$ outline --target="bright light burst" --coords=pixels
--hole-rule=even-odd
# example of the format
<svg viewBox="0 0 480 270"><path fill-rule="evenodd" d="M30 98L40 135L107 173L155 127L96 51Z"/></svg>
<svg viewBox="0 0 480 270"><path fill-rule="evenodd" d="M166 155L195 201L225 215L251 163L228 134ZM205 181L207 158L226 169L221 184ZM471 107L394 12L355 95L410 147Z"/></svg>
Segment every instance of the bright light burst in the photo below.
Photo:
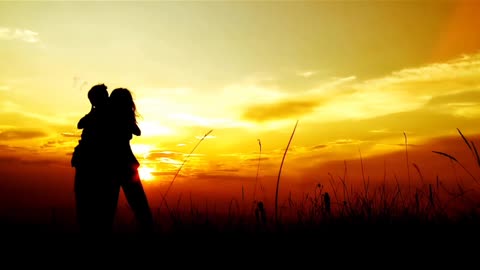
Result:
<svg viewBox="0 0 480 270"><path fill-rule="evenodd" d="M145 144L132 144L131 147L134 154L137 155L141 156L144 158L146 158L152 149L153 148L151 145Z"/></svg>
<svg viewBox="0 0 480 270"><path fill-rule="evenodd" d="M144 167L140 166L138 169L140 178L143 181L151 181L155 178L154 177L152 173L154 171L153 169L148 167Z"/></svg>

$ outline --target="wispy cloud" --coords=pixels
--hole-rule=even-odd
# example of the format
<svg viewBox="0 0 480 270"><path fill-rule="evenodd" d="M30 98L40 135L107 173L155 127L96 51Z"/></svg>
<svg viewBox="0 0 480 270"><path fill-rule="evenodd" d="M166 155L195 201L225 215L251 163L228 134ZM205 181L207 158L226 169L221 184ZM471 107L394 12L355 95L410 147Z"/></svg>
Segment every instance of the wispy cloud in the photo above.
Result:
<svg viewBox="0 0 480 270"><path fill-rule="evenodd" d="M236 92L244 95L248 102L241 103L242 98L239 94L229 93L233 97L231 102L242 104L242 120L257 122L269 121L288 118L294 116L301 116L317 122L329 122L334 121L367 119L397 113L413 111L427 108L441 113L464 117L475 117L480 115L479 103L480 89L480 53L472 55L466 55L441 63L434 63L395 71L386 76L361 81L355 76L341 77L322 82L314 88L288 92L277 89L256 87L252 86L241 89L235 88ZM312 73L304 73L305 77Z"/></svg>
<svg viewBox="0 0 480 270"><path fill-rule="evenodd" d="M457 93L436 96L431 98L429 102L424 107L431 109L436 109L443 112L450 112L454 115L464 117L476 117L480 116L480 90L470 90L472 91L455 92Z"/></svg>
<svg viewBox="0 0 480 270"><path fill-rule="evenodd" d="M334 96L315 110L315 118L322 121L336 121L350 119L366 119L391 114L412 111L427 107L432 110L447 114L467 116L478 115L480 111L474 98L480 93L480 54L464 56L442 63L437 63L396 71L386 76L363 81L359 81L346 78L341 85L332 84L330 89L335 90L344 89L342 96ZM456 98L457 102L452 102L452 98ZM444 99L440 97L447 95Z"/></svg>
<svg viewBox="0 0 480 270"><path fill-rule="evenodd" d="M39 42L38 33L31 30L25 29L18 29L20 28L13 29L5 27L0 27L0 39L7 40L19 40L30 43L35 43Z"/></svg>
<svg viewBox="0 0 480 270"><path fill-rule="evenodd" d="M162 158L176 159L180 160L183 159L184 153L177 152L173 151L163 150L153 150L148 152L147 158L151 160L156 160Z"/></svg>
<svg viewBox="0 0 480 270"><path fill-rule="evenodd" d="M317 145L311 146L310 149L314 151L316 150L323 149L327 147L327 145L323 144L319 144Z"/></svg>
<svg viewBox="0 0 480 270"><path fill-rule="evenodd" d="M248 104L244 104L244 109L242 114L242 118L249 121L260 122L275 120L280 120L292 117L297 117L312 114L317 108L321 107L331 99L340 97L351 92L351 90L345 91L344 85L356 80L356 76L349 76L347 77L333 78L318 85L312 89L294 92L282 92L278 91L275 95L275 91L271 90L266 91L262 89L255 94L261 97L263 93L267 94L261 99L251 99ZM270 96L270 100L265 99Z"/></svg>
<svg viewBox="0 0 480 270"><path fill-rule="evenodd" d="M281 121L288 117L301 116L312 113L327 98L341 96L345 90L352 91L351 89L342 87L356 80L356 76L325 78L319 83L315 83L315 87L292 91L280 87L280 82L265 84L256 80L246 80L240 83L228 85L210 94L200 94L200 90L186 87L173 88L149 87L140 88L142 92L149 92L148 98L142 96L136 101L143 115L155 115L157 121L163 125L181 128L195 126L213 128L244 128L242 129L256 127L259 122L263 122L262 128L277 128ZM141 124L149 120L145 119ZM276 122L267 122L272 120ZM145 131L149 131L148 127Z"/></svg>
<svg viewBox="0 0 480 270"><path fill-rule="evenodd" d="M42 114L25 111L22 111L17 108L22 108L22 107L13 103L5 102L1 103L0 101L0 105L4 106L4 108L8 110L4 111L0 110L0 118L3 122L0 124L11 126L40 126L40 125L52 127L61 127L72 126L69 121L69 119L64 118L64 119L53 116Z"/></svg>
<svg viewBox="0 0 480 270"><path fill-rule="evenodd" d="M318 73L316 72L318 71L300 71L302 72L297 72L297 75L303 77L308 78L313 76Z"/></svg>
<svg viewBox="0 0 480 270"><path fill-rule="evenodd" d="M320 102L319 100L315 101L285 101L277 103L265 104L253 105L247 108L243 115L244 118L251 121L256 121L261 122L269 120L283 119L291 117L301 116L301 115L309 113L313 111L315 107L319 106Z"/></svg>
<svg viewBox="0 0 480 270"><path fill-rule="evenodd" d="M79 133L65 132L64 132L60 134L64 137L80 138L81 137Z"/></svg>
<svg viewBox="0 0 480 270"><path fill-rule="evenodd" d="M472 55L465 55L443 63L434 63L420 67L408 68L393 72L389 76L365 81L365 84L379 88L383 87L387 87L390 89L401 89L405 84L422 82L437 83L436 86L441 86L441 82L448 82L455 85L462 85L470 87L473 85L478 85L479 80L477 75L480 71L480 53ZM448 89L448 86L444 86L443 89Z"/></svg>
<svg viewBox="0 0 480 270"><path fill-rule="evenodd" d="M44 131L40 130L32 129L9 129L7 130L0 130L0 140L12 140L31 139L38 138L47 136L47 135Z"/></svg>
<svg viewBox="0 0 480 270"><path fill-rule="evenodd" d="M424 106L437 97L444 95L458 94L467 91L472 91L476 92L480 91L480 54L468 56L463 56L444 63L435 63L414 68L409 68L394 72L387 76L380 78L369 80L352 85L356 91L349 99L331 103L331 107L335 106L344 105L342 107L348 106L350 112L355 112L360 118L397 112L408 111L420 108ZM451 102L446 99L442 100L446 102Z"/></svg>
<svg viewBox="0 0 480 270"><path fill-rule="evenodd" d="M249 127L248 123L244 123L237 121L232 117L222 117L214 116L208 117L197 115L185 113L172 113L165 119L173 123L177 126L185 126L189 127L193 126L209 128L213 127L220 128L234 128Z"/></svg>
<svg viewBox="0 0 480 270"><path fill-rule="evenodd" d="M351 144L360 144L363 142L359 140L349 139L339 139L333 142L330 143L340 145Z"/></svg>

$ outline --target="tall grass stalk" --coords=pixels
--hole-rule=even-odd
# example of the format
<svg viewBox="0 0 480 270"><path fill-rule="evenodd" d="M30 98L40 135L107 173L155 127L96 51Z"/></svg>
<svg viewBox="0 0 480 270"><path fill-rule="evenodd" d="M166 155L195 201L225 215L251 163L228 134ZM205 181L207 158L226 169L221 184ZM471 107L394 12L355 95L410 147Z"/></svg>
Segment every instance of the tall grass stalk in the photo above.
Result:
<svg viewBox="0 0 480 270"><path fill-rule="evenodd" d="M446 157L450 159L450 160L455 162L461 166L467 174L469 174L475 182L475 183L480 184L479 182L467 168L460 162L454 157L453 156L443 152L437 151L432 151L432 152Z"/></svg>
<svg viewBox="0 0 480 270"><path fill-rule="evenodd" d="M473 156L477 162L477 163L480 168L480 158L477 150L473 141L470 141L470 143L460 130L458 127L457 130L460 135L467 146L471 152Z"/></svg>
<svg viewBox="0 0 480 270"><path fill-rule="evenodd" d="M344 198L344 202L349 201L349 197L347 183L346 177L347 179L347 164L345 159L344 162L344 173L342 181L343 187Z"/></svg>
<svg viewBox="0 0 480 270"><path fill-rule="evenodd" d="M471 146L466 138L460 130L458 127L457 130L460 135L469 149L471 151L472 151L472 147Z"/></svg>
<svg viewBox="0 0 480 270"><path fill-rule="evenodd" d="M359 152L361 167L363 186L364 185L365 196L368 198L368 185L366 181L365 180L364 169L363 160L360 149L359 148Z"/></svg>
<svg viewBox="0 0 480 270"><path fill-rule="evenodd" d="M408 191L410 197L411 191L411 182L409 161L408 150L408 143L407 136L405 132L403 132L404 136L405 149L406 157L407 172L408 182Z"/></svg>
<svg viewBox="0 0 480 270"><path fill-rule="evenodd" d="M424 182L424 180L423 175L420 170L420 169L416 163L412 163L413 166L416 170L419 175L422 185L426 184Z"/></svg>
<svg viewBox="0 0 480 270"><path fill-rule="evenodd" d="M275 201L275 222L278 226L278 198L279 186L282 169L286 155L288 151L290 144L292 140L298 124L298 120L297 120L291 135L284 153L282 159L278 174L276 186Z"/></svg>
<svg viewBox="0 0 480 270"><path fill-rule="evenodd" d="M261 159L262 147L261 140L259 139L257 139L259 146L259 155L258 160L257 171L255 181L254 190L253 199L255 203L256 201L256 192L258 179L260 164Z"/></svg>
<svg viewBox="0 0 480 270"><path fill-rule="evenodd" d="M163 195L162 198L162 200L159 207L161 207L166 200L166 197L180 171L181 170L188 159L199 145L213 130L210 130L200 139L192 150L187 156L184 160L174 176L167 189ZM168 206L167 207L168 209Z"/></svg>
<svg viewBox="0 0 480 270"><path fill-rule="evenodd" d="M480 167L480 158L477 150L474 143L473 142L472 140L471 143L473 147L474 151L478 166Z"/></svg>
<svg viewBox="0 0 480 270"><path fill-rule="evenodd" d="M329 182L331 186L332 190L332 191L334 194L335 199L337 204L339 204L339 200L337 195L337 191L334 178L332 174L329 171L328 175L330 176Z"/></svg>

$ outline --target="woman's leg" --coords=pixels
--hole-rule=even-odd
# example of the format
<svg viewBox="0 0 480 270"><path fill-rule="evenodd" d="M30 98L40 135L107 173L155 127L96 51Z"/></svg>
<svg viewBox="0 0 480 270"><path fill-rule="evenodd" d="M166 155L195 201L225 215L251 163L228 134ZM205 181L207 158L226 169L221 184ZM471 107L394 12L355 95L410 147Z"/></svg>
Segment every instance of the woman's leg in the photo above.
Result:
<svg viewBox="0 0 480 270"><path fill-rule="evenodd" d="M134 170L132 176L121 184L127 201L133 211L140 226L141 232L153 232L154 226L153 216L149 205L147 197L142 184L139 177L138 170Z"/></svg>

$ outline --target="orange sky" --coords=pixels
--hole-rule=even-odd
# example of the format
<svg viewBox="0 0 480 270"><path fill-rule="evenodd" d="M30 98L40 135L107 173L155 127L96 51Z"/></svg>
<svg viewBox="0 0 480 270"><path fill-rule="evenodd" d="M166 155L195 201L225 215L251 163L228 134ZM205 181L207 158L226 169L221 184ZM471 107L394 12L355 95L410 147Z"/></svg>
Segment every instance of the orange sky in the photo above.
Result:
<svg viewBox="0 0 480 270"><path fill-rule="evenodd" d="M95 83L105 83L110 89L127 86L133 93L141 116L139 123L143 133L132 140L132 146L141 163L146 189L152 204L156 205L179 166L204 134L213 130L184 165L169 195L175 201L180 194L191 194L199 200L228 201L242 196L242 186L247 201L252 199L259 154L258 138L262 144L259 179L265 190L256 193L271 202L282 156L296 119L299 123L283 168L281 184L282 196L313 191L317 182L331 187L328 172L336 178L343 175L346 160L350 182L362 186L359 156L361 151L366 174L373 183L381 183L385 171L387 180L408 183L403 131L408 135L410 181L419 185L419 176L412 162L419 167L425 182L433 183L437 175L451 185L457 177L470 187L472 180L465 170L431 151L442 151L453 155L479 178L479 166L456 130L458 128L471 140L479 145L480 95L480 4L473 1L366 2L187 2L101 3L87 2L1 2L0 7L0 189L1 207L61 207L72 204L73 169L69 165L70 155L80 135L75 123L90 109L86 93Z"/></svg>

